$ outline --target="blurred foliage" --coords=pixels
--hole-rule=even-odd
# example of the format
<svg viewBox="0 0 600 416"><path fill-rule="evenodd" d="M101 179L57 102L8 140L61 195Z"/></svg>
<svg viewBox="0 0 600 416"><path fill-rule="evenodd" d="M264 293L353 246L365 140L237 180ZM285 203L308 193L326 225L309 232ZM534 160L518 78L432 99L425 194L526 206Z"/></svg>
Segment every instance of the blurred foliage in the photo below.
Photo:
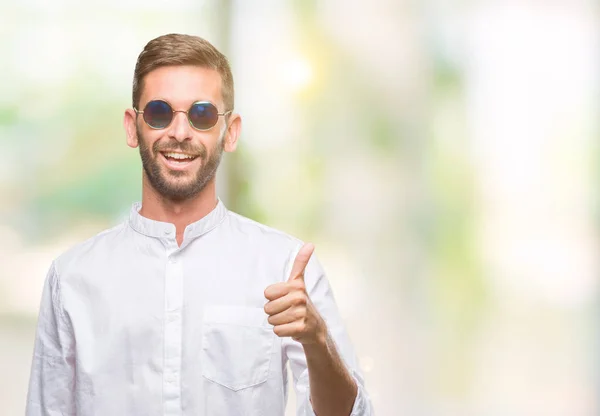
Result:
<svg viewBox="0 0 600 416"><path fill-rule="evenodd" d="M472 375L469 360L470 351L463 346L470 345L483 319L487 296L476 248L474 224L475 208L473 174L466 154L467 140L462 78L461 71L434 48L426 48L429 70L427 87L416 91L420 96L409 97L418 104L410 108L411 100L397 100L397 106L389 105L393 93L372 82L372 67L353 51L344 50L332 40L317 22L316 2L296 1L295 14L302 33L302 48L312 62L318 62L320 78L300 96L300 104L308 124L305 128L312 145L306 160L326 160L344 149L347 137L336 132L336 123L350 123L349 129L355 133L353 146L361 148L363 157L381 164L390 162L398 165L396 171L398 179L409 174L411 183L420 183L424 185L409 203L408 216L398 216L397 221L381 233L381 242L395 229L399 233L408 230L412 244L420 248L430 268L405 276L392 284L402 298L416 295L410 288L416 286L426 287L426 301L438 343L445 346L437 350L437 363L432 368L440 390L452 396L466 394ZM432 126L450 110L455 129L434 131ZM310 219L314 230L320 227L320 204L314 204ZM317 175L311 183L316 187L325 182ZM316 196L322 201L327 190L322 186ZM427 111L419 111L418 102L427 102ZM311 165L309 161L303 168L308 176Z"/></svg>
<svg viewBox="0 0 600 416"><path fill-rule="evenodd" d="M18 116L18 108L16 104L5 104L0 107L0 126L10 126L15 124ZM0 136L0 138L7 139L3 136Z"/></svg>
<svg viewBox="0 0 600 416"><path fill-rule="evenodd" d="M110 225L122 212L124 207L140 195L141 164L136 150L127 149L121 125L123 104L129 91L123 91L120 96L114 96L96 73L82 72L79 76L69 80L64 87L67 92L56 99L41 98L32 106L23 103L2 111L1 122L8 130L19 128L22 132L17 140L9 135L3 136L15 153L23 155L24 163L15 165L17 170L14 174L22 180L10 183L14 188L18 210L14 210L11 223L17 225L25 238L39 243L80 221L93 221ZM23 90L23 96L35 95L34 86Z"/></svg>

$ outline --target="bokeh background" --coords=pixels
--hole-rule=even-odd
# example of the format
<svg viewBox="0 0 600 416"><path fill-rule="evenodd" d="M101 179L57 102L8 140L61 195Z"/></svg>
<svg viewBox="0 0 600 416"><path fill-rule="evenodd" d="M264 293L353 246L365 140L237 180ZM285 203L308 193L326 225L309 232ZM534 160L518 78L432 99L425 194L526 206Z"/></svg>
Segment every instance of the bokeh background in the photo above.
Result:
<svg viewBox="0 0 600 416"><path fill-rule="evenodd" d="M371 0L367 2L336 0L105 0L101 2L66 0L0 1L0 409L0 415L23 415L36 318L43 280L52 260L69 247L122 220L132 202L140 199L141 164L137 152L126 147L121 115L130 104L132 74L137 56L147 41L164 33L179 32L205 36L230 57L236 81L237 110L244 118L240 150L225 157L219 176L219 194L230 209L316 244L357 352L378 415L454 416L536 415L579 416L599 414L599 291L598 236L600 35L598 3L590 0Z"/></svg>

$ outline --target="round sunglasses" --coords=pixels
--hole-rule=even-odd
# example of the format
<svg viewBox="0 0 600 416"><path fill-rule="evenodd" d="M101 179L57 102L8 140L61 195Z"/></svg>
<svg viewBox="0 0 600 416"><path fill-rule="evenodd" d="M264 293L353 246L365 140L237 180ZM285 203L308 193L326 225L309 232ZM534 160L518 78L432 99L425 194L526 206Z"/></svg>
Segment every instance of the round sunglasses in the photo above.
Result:
<svg viewBox="0 0 600 416"><path fill-rule="evenodd" d="M207 101L201 101L193 103L187 111L183 110L174 110L169 103L163 100L152 100L147 103L143 110L139 110L134 107L135 114L142 114L144 120L149 127L153 129L163 129L168 127L174 118L174 114L180 112L185 113L191 126L196 130L205 131L210 129L216 125L220 116L225 116L233 112L231 110L223 113L219 113L215 105Z"/></svg>

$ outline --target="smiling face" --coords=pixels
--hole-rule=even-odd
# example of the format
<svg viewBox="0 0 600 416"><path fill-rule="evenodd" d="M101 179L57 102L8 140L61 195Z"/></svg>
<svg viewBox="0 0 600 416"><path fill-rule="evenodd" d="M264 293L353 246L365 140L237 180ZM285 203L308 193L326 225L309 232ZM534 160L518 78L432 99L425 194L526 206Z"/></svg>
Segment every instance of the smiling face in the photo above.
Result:
<svg viewBox="0 0 600 416"><path fill-rule="evenodd" d="M164 66L153 70L145 76L139 106L143 110L147 103L154 100L163 100L169 103L175 111L171 123L163 129L153 129L146 124L141 114L136 114L134 110L126 110L125 125L128 136L128 144L132 147L139 146L144 172L144 184L152 187L154 191L164 198L175 201L182 201L195 197L209 185L214 187L214 180L223 152L235 150L240 124L239 115L233 114L226 118L220 115L215 126L205 131L196 130L190 124L186 113L192 104L199 101L208 101L214 104L220 113L228 111L224 106L221 91L221 75L215 70L198 66Z"/></svg>

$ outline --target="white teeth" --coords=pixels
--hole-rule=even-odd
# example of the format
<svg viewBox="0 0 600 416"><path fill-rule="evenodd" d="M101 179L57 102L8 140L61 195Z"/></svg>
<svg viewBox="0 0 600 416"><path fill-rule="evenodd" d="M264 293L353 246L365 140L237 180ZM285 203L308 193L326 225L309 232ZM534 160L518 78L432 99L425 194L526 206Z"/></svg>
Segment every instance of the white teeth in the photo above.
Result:
<svg viewBox="0 0 600 416"><path fill-rule="evenodd" d="M193 156L181 153L165 153L164 155L171 158L183 160L184 159L191 159L195 157Z"/></svg>

